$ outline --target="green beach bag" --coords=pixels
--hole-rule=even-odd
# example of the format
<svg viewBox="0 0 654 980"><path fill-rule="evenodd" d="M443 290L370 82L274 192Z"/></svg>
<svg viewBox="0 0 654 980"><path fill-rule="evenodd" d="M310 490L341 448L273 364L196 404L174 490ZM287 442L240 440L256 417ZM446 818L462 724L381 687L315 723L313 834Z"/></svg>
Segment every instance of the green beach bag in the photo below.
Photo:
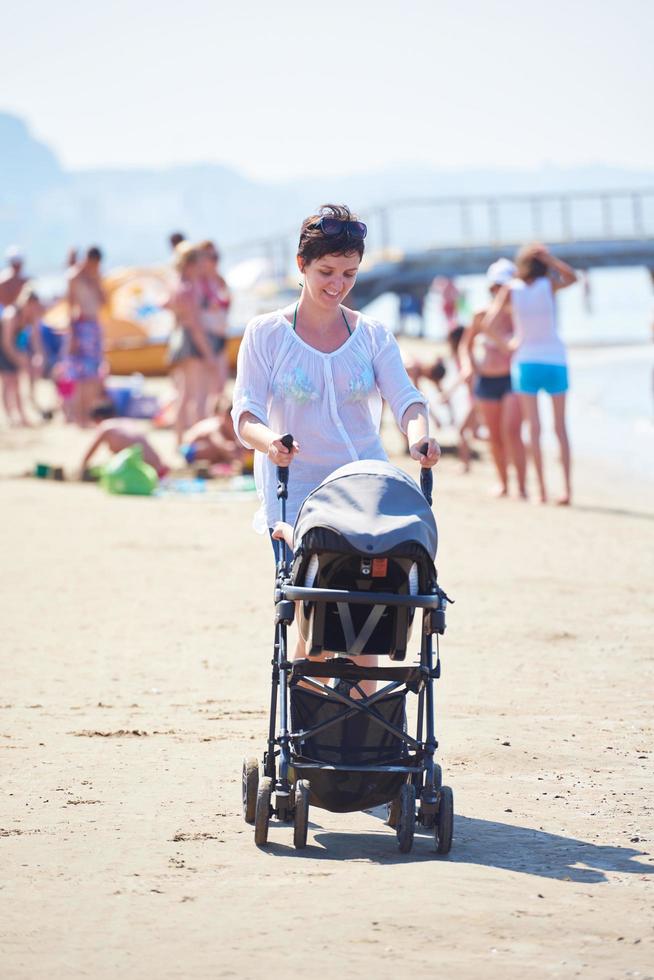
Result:
<svg viewBox="0 0 654 980"><path fill-rule="evenodd" d="M158 485L158 477L155 469L143 460L142 446L135 445L118 452L104 468L100 481L102 487L109 492L116 494L151 495Z"/></svg>

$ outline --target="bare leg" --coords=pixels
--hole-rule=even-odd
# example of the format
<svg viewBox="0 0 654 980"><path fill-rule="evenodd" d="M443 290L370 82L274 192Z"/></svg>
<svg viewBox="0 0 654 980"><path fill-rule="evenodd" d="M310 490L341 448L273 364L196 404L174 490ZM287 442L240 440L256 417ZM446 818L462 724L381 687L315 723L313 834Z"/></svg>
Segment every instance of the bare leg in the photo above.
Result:
<svg viewBox="0 0 654 980"><path fill-rule="evenodd" d="M205 416L208 417L215 413L217 401L224 389L227 380L228 372L226 355L223 351L217 358L215 362L207 369L207 393L206 404L204 412Z"/></svg>
<svg viewBox="0 0 654 980"><path fill-rule="evenodd" d="M471 450L466 435L466 431L471 429L475 413L472 406L458 428L458 438L459 436L458 448L459 458L462 465L462 471L465 473L469 472L470 468Z"/></svg>
<svg viewBox="0 0 654 980"><path fill-rule="evenodd" d="M86 421L84 417L85 393L85 381L79 379L75 381L74 389L70 401L72 421L81 427L85 427Z"/></svg>
<svg viewBox="0 0 654 980"><path fill-rule="evenodd" d="M3 383L3 401L8 420L11 426L29 426L29 423L25 415L22 404L20 392L20 376L18 372L7 372L2 375Z"/></svg>
<svg viewBox="0 0 654 980"><path fill-rule="evenodd" d="M502 400L502 418L503 440L507 457L514 465L517 477L519 493L522 498L527 498L526 485L526 456L521 434L522 414L518 397L514 394L508 394Z"/></svg>
<svg viewBox="0 0 654 980"><path fill-rule="evenodd" d="M306 652L306 644L298 629L298 636L293 658L294 660L305 659L307 655ZM376 655L364 655L362 656L357 656L355 661L358 665L366 667L375 667L378 663L378 659ZM363 691L365 696L370 696L376 692L377 686L377 682L373 680L365 680L358 683ZM323 651L322 653L311 657L310 660L319 662L333 658L334 654L328 651ZM352 697L356 699L360 697L359 693L353 689ZM317 679L324 683L328 681L326 677ZM311 685L303 685L309 687Z"/></svg>
<svg viewBox="0 0 654 980"><path fill-rule="evenodd" d="M540 441L541 431L537 395L520 394L520 403L523 416L528 424L531 454L536 471L539 486L540 500L545 503L547 498Z"/></svg>
<svg viewBox="0 0 654 980"><path fill-rule="evenodd" d="M0 383L2 390L2 398L3 406L7 420L7 423L11 425L13 422L13 408L11 395L10 391L11 387L11 375L7 372L2 372L0 375Z"/></svg>
<svg viewBox="0 0 654 980"><path fill-rule="evenodd" d="M566 403L566 394L552 395L555 430L560 449L560 455L564 479L564 496L557 502L561 505L569 505L571 501L571 455L565 417Z"/></svg>
<svg viewBox="0 0 654 980"><path fill-rule="evenodd" d="M31 423L26 414L21 389L21 384L23 372L19 372L15 378L15 398L17 415L22 426L27 427L31 427Z"/></svg>
<svg viewBox="0 0 654 980"><path fill-rule="evenodd" d="M479 398L478 402L483 419L488 429L491 454L499 477L499 484L497 496L506 496L508 491L506 457L502 433L502 402Z"/></svg>
<svg viewBox="0 0 654 980"><path fill-rule="evenodd" d="M80 412L79 424L84 428L92 426L91 416L91 412L97 386L96 378L84 378L78 382L79 398L79 414Z"/></svg>
<svg viewBox="0 0 654 980"><path fill-rule="evenodd" d="M177 393L177 397L174 428L178 447L182 444L183 438L183 434L188 427L187 420L188 411L187 406L187 402L189 395L188 386L189 388L186 368L189 361L184 361L176 366L174 375Z"/></svg>
<svg viewBox="0 0 654 980"><path fill-rule="evenodd" d="M187 429L204 417L204 413L207 400L208 366L206 362L198 358L190 358L187 363L186 372L187 395L186 399L187 413Z"/></svg>

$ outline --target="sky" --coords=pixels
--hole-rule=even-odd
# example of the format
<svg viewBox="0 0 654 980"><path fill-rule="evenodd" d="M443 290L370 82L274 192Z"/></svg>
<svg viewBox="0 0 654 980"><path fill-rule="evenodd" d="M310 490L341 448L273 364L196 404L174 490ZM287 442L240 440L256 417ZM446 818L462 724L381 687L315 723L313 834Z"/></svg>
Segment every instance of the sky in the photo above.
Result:
<svg viewBox="0 0 654 980"><path fill-rule="evenodd" d="M654 127L652 123L654 0L550 0L526 4L496 0L276 0L193 0L182 5L178 0L110 0L100 5L83 0L20 0L3 11L3 44L0 56L0 110L19 114L69 169L166 167L172 164L221 163L262 181L378 170L408 163L441 169L571 167L596 163L654 171Z"/></svg>

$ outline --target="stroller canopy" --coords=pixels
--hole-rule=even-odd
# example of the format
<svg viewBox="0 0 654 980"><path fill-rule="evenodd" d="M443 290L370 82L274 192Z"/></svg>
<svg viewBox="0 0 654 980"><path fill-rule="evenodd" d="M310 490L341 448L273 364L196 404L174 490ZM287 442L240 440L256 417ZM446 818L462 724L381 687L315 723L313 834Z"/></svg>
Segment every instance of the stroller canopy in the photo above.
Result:
<svg viewBox="0 0 654 980"><path fill-rule="evenodd" d="M433 513L416 482L405 472L385 461L373 460L359 460L341 467L332 473L306 497L300 508L294 528L294 543L296 550L307 534L315 528L334 530L354 550L365 555L376 555L387 553L411 542L422 547L430 559L435 559L437 547L437 530Z"/></svg>

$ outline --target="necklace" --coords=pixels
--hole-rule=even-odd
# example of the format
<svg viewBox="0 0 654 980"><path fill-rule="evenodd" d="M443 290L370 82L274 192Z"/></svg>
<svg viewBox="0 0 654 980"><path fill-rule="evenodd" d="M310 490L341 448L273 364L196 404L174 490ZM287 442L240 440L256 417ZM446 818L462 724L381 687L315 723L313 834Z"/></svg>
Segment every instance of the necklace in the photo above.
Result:
<svg viewBox="0 0 654 980"><path fill-rule="evenodd" d="M341 313L346 327L348 331L348 335L351 336L352 332L342 307L339 307ZM293 331L297 333L296 326L297 317L299 302L298 302L295 308L293 320Z"/></svg>

